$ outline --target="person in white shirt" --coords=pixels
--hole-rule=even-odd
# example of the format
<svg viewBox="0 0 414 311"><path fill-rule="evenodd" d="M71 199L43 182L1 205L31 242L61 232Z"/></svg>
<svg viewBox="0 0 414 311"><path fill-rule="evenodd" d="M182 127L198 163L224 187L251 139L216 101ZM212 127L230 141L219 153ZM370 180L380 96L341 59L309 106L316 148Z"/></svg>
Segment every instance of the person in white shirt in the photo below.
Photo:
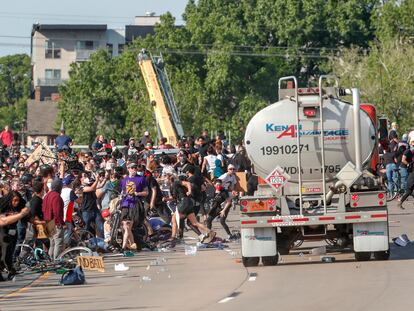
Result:
<svg viewBox="0 0 414 311"><path fill-rule="evenodd" d="M207 156L204 157L202 165L201 171L203 174L206 170L208 174L211 178L212 178L214 170L216 166L215 161L216 163L217 157L217 156L213 147L211 146L209 146L207 150Z"/></svg>

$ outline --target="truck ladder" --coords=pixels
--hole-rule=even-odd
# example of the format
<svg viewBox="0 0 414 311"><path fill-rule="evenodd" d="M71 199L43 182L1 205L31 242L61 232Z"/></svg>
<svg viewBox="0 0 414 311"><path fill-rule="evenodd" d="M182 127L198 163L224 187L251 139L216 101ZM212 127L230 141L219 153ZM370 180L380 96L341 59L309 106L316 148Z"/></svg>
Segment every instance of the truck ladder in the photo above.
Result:
<svg viewBox="0 0 414 311"><path fill-rule="evenodd" d="M170 144L176 145L178 141L178 136L183 136L183 130L176 107L173 100L172 94L167 75L164 69L158 71L158 67L162 67L161 63L155 64L152 58L149 57L145 52L141 52L138 57L139 65L145 81L149 95L150 101L153 106L157 124L158 127L161 132L162 136L166 137ZM162 78L159 78L161 73ZM166 100L163 99L165 95Z"/></svg>
<svg viewBox="0 0 414 311"><path fill-rule="evenodd" d="M324 214L327 214L326 197L327 191L326 186L325 163L324 126L323 101L324 100L322 92L323 82L326 79L335 78L337 84L339 83L334 76L321 75L319 79L319 98L318 102L319 112L319 118L315 120L311 119L305 119L300 116L300 108L304 107L298 97L298 89L297 78L293 76L286 77L279 79L279 89L280 91L281 82L284 81L293 80L295 85L295 97L290 100L295 101L297 109L296 110L296 139L298 154L297 152L298 174L298 189L299 197L300 215L303 215L303 201L304 201L302 193L303 183L308 182L318 181L322 182L322 193L319 197L323 203L324 210ZM317 136L319 140L320 149L313 151L321 154L321 177L308 180L304 180L302 174L302 156L303 152L300 152L300 146L301 142L300 131L303 122L317 122L321 124L318 129L319 133Z"/></svg>
<svg viewBox="0 0 414 311"><path fill-rule="evenodd" d="M179 116L178 110L176 106L170 82L165 68L165 64L161 53L159 56L152 56L153 63L164 95L166 100L167 105L170 112L173 123L177 133L180 137L184 136L184 133L180 117Z"/></svg>

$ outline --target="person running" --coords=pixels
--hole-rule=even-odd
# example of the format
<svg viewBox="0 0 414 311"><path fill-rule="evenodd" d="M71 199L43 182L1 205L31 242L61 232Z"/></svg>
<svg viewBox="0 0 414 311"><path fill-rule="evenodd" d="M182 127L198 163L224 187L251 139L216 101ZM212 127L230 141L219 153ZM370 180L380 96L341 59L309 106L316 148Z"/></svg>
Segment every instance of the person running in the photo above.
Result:
<svg viewBox="0 0 414 311"><path fill-rule="evenodd" d="M227 200L228 196L227 192L222 185L222 179L218 179L214 182L215 190L215 195L212 201L211 207L208 213L207 223L207 227L211 230L213 220L221 215L222 208L222 204ZM230 240L236 238L232 235L228 226L226 223L226 219L227 215L224 217L220 217L220 223L226 232Z"/></svg>
<svg viewBox="0 0 414 311"><path fill-rule="evenodd" d="M191 183L184 180L182 181L171 176L171 192L172 196L166 200L175 200L177 203L177 208L172 217L172 235L170 240L175 241L178 230L178 227L180 220L188 219L192 225L201 231L206 233L199 236L201 243L207 243L211 242L214 238L216 234L215 232L209 229L204 225L198 222L194 211L194 204L191 198Z"/></svg>
<svg viewBox="0 0 414 311"><path fill-rule="evenodd" d="M144 172L140 172L138 176L137 172L138 166L136 163L131 163L127 166L129 175L122 180L122 189L123 197L121 203L121 215L122 227L124 232L123 239L122 248L125 249L137 250L137 245L134 240L134 237L132 232L133 228L139 226L142 221L143 223L144 217L143 208L141 200L145 198L148 194L148 187L144 176Z"/></svg>
<svg viewBox="0 0 414 311"><path fill-rule="evenodd" d="M223 188L227 192L227 196L226 201L223 208L220 212L220 222L223 224L226 220L229 212L232 205L232 200L233 196L237 195L237 191L236 193L235 188L237 181L235 173L236 169L234 165L233 164L229 164L227 170L227 172L218 178L222 181ZM230 230L227 228L226 232L229 236L229 240L231 237Z"/></svg>

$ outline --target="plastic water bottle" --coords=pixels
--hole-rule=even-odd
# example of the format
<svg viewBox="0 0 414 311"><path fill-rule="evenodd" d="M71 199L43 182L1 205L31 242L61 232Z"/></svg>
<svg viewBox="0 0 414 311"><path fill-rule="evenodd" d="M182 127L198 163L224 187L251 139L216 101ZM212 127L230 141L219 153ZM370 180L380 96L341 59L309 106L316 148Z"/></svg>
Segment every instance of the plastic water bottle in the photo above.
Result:
<svg viewBox="0 0 414 311"><path fill-rule="evenodd" d="M197 252L197 246L185 245L185 255L191 256L195 256Z"/></svg>

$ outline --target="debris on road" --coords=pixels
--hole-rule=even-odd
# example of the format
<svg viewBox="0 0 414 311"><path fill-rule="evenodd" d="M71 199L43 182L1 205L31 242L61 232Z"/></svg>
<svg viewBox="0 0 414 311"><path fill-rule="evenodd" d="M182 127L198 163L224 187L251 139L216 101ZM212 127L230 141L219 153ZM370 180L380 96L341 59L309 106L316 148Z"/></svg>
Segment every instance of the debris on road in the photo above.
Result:
<svg viewBox="0 0 414 311"><path fill-rule="evenodd" d="M336 261L336 258L331 256L325 256L321 258L322 262L327 263L332 263Z"/></svg>
<svg viewBox="0 0 414 311"><path fill-rule="evenodd" d="M129 269L130 268L123 263L119 263L121 264L115 264L114 269L114 270L120 272L124 271L128 271Z"/></svg>
<svg viewBox="0 0 414 311"><path fill-rule="evenodd" d="M320 246L322 247L313 248L310 252L311 255L322 255L326 254L326 246Z"/></svg>
<svg viewBox="0 0 414 311"><path fill-rule="evenodd" d="M403 234L399 236L398 237L393 239L394 244L401 247L404 247L411 242L406 234Z"/></svg>
<svg viewBox="0 0 414 311"><path fill-rule="evenodd" d="M197 252L197 246L187 245L185 245L185 255L190 256L195 256Z"/></svg>

